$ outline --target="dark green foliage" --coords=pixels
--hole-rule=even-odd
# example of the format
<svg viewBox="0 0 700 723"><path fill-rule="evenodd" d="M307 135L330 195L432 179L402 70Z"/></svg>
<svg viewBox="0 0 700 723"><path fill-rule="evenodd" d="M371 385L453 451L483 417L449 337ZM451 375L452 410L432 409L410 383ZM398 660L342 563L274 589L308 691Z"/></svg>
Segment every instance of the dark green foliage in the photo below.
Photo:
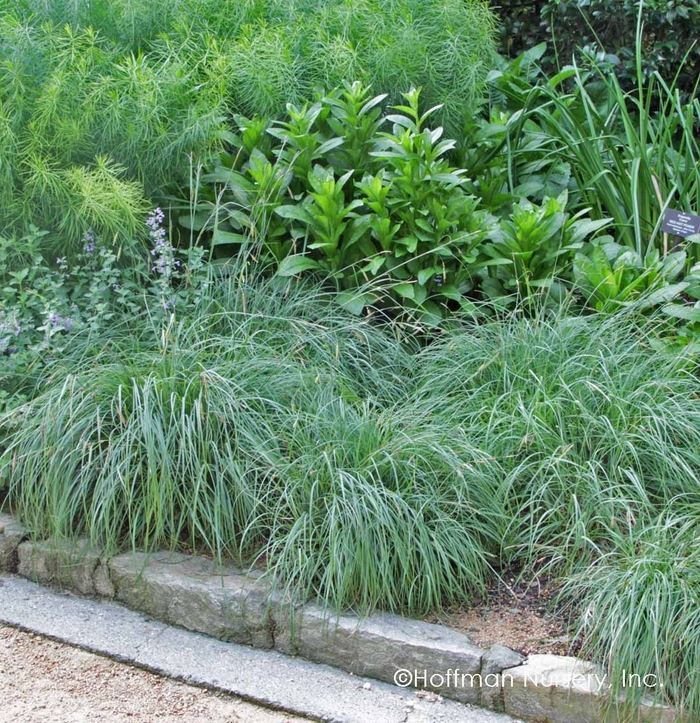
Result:
<svg viewBox="0 0 700 723"><path fill-rule="evenodd" d="M536 244L532 260L562 253L556 266L546 264L541 274L529 277L553 288L553 270L560 272L573 262L573 286L591 308L608 310L635 303L641 308L667 304L674 299L692 302L698 298L698 237L677 240L660 230L666 209L673 208L696 214L700 211L700 149L697 132L700 123L700 104L683 103L675 86L666 84L655 74L645 87L640 76L634 89L625 92L618 77L596 62L565 70L548 80L542 76L537 64L545 48L540 45L489 76L492 104L490 119L472 123L463 152L465 166L477 169L471 189L502 214L520 197L568 192L567 210L575 217L584 214L580 224L590 232L603 227L609 235L595 244L580 244L573 255L565 255L566 245L557 240L551 246ZM680 303L664 307L672 316L690 321L685 332L691 332L697 309ZM513 250L526 240L522 232ZM496 276L510 269L494 268Z"/></svg>
<svg viewBox="0 0 700 723"><path fill-rule="evenodd" d="M585 218L569 217L565 211L567 196L566 191L557 199L547 197L539 208L524 199L515 206L509 218L502 221L490 234L491 241L484 246L484 254L491 259L488 270L481 283L484 296L498 304L508 303L512 305L519 300L530 299L543 292L562 302L567 289L566 281L571 275L571 265L574 252L583 248L587 238L609 224L605 219L595 221Z"/></svg>
<svg viewBox="0 0 700 723"><path fill-rule="evenodd" d="M687 255L682 251L669 254L662 258L657 250L651 250L642 258L634 251L603 237L594 241L574 258L575 284L583 294L587 304L598 311L610 311L623 306L640 297L644 297L644 304L651 306L671 301L681 293L687 291L695 275L689 275L680 283L677 278L683 272Z"/></svg>
<svg viewBox="0 0 700 723"><path fill-rule="evenodd" d="M513 57L543 42L549 43L548 53L543 59L543 65L550 74L557 68L571 63L574 56L580 58L579 50L583 49L614 69L626 90L637 84L636 33L641 3L631 0L527 0L506 0L497 5L502 22L500 36L502 52ZM696 43L700 30L700 2L696 0L682 0L670 3L660 0L646 0L641 5L641 19L644 26L641 65L645 82L657 71L669 84L677 76L677 86L686 99L693 94L700 71L700 46Z"/></svg>
<svg viewBox="0 0 700 723"><path fill-rule="evenodd" d="M279 266L279 274L287 277L313 268L329 275L346 294L339 299L356 313L378 298L377 289L384 289L408 309L438 320L443 314L446 301L461 302L465 292L472 289L479 247L493 222L488 214L477 210L477 201L463 190L463 171L452 168L444 157L455 142L441 139L442 129L430 130L425 121L436 111L419 112L417 91L406 94L407 105L395 108L401 113L382 114L383 95L375 98L358 82L301 109L289 106L289 120L270 124L239 118L239 134L231 153L221 157L221 165L202 180L222 184L207 192L211 202L202 202L198 226L214 227L212 241L217 246L260 239L263 249Z"/></svg>
<svg viewBox="0 0 700 723"><path fill-rule="evenodd" d="M532 194L542 199L538 205L524 201L512 206L513 194L486 198L501 219L490 213L469 190L480 191L483 186L467 178L465 170L452 167L447 159L457 143L442 137L444 129L427 126L437 109L420 112L418 90L405 94L405 105L393 106L394 113L381 112L384 96L373 97L359 81L299 109L289 105L288 120L273 122L238 117L238 134L229 136L233 149L220 156L218 165L202 178L196 215L179 219L187 226L210 232L213 253L223 256L252 240L277 267L279 276L292 276L313 270L330 278L341 292L338 299L347 309L359 314L367 304L389 305L433 325L455 308L471 308L480 295L507 304L552 291L560 298L570 282L573 253L588 237L607 224L567 215L565 191L557 200L546 195L553 185L542 180L540 159L521 173ZM552 288L553 276L560 277L563 283ZM495 182L505 184L505 172Z"/></svg>

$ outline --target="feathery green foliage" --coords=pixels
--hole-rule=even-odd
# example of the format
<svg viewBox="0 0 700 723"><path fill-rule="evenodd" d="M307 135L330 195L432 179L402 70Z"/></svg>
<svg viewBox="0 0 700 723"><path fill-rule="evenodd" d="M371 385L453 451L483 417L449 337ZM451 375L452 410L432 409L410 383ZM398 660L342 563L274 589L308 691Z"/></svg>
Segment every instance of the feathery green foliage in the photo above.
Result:
<svg viewBox="0 0 700 723"><path fill-rule="evenodd" d="M399 0L307 1L269 0L253 3L222 3L209 0L179 0L169 3L140 0L56 2L25 1L0 4L0 197L4 211L0 231L26 231L27 224L63 233L66 239L91 227L108 236L133 236L148 198L161 203L170 195L182 196L188 186L190 168L221 147L225 119L236 111L251 114L281 114L288 102L300 103L320 87L330 88L359 77L396 98L413 86L423 86L426 103L444 103L444 121L457 130L479 105L484 78L495 62L492 15L483 0Z"/></svg>

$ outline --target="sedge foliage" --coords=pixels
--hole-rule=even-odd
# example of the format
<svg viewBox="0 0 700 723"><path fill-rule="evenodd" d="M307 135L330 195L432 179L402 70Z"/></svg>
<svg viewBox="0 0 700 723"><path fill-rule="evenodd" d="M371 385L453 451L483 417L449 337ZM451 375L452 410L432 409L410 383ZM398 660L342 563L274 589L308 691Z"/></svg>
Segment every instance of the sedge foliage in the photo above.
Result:
<svg viewBox="0 0 700 723"><path fill-rule="evenodd" d="M692 671L696 663L698 578L695 532L700 506L700 420L697 363L690 352L667 354L653 344L659 322L627 314L576 316L567 311L474 320L460 318L422 350L396 331L344 313L319 290L292 281L250 279L246 267L232 265L195 310L147 330L118 329L70 348L48 371L36 396L0 417L3 446L1 473L9 503L35 533L62 538L83 535L111 551L133 547L151 549L181 546L265 564L269 575L300 598L317 597L332 606L421 611L472 598L505 565L521 568L523 577L546 572L564 582L562 593L593 657L608 664L614 684L623 671L655 673L665 686L649 692L692 713L698 709L700 690Z"/></svg>
<svg viewBox="0 0 700 723"><path fill-rule="evenodd" d="M605 663L613 694L625 695L630 703L639 703L645 695L662 693L664 702L677 708L680 720L695 720L700 709L700 687L695 674L700 661L700 621L698 603L700 584L700 545L697 538L698 507L696 494L692 494L690 503L686 497L677 498L664 510L645 524L633 524L611 531L609 551L602 554L588 567L567 581L564 591L568 598L583 601L578 626L587 643L583 651L594 659ZM648 686L628 683L646 679Z"/></svg>
<svg viewBox="0 0 700 723"><path fill-rule="evenodd" d="M411 359L402 345L382 331L352 317L334 317L328 300L306 288L277 287L271 282L262 288L232 285L186 323L167 325L157 342L128 336L86 361L83 349L52 371L55 378L35 399L5 414L5 467L10 501L33 529L61 538L81 533L113 550L127 543L151 549L183 543L220 555L265 556L279 580L306 596L316 594L334 605L422 609L438 606L445 595L457 601L481 589L504 522L492 491L497 483L493 464L461 434L442 427L425 427L401 406ZM27 437L40 405L45 420Z"/></svg>
<svg viewBox="0 0 700 723"><path fill-rule="evenodd" d="M504 514L510 524L502 542L501 557L522 568L524 578L543 570L565 581L562 595L593 659L607 663L614 693L628 693L627 704L638 703L645 693L693 713L699 709L700 685L689 671L697 664L699 580L696 535L700 497L700 420L697 363L692 357L654 352L655 321L641 323L630 313L607 317L510 319L504 322L482 324L467 333L457 331L422 353L417 392L425 417L459 424L502 468ZM624 690L623 673L654 674L664 687Z"/></svg>
<svg viewBox="0 0 700 723"><path fill-rule="evenodd" d="M652 349L652 327L647 323L639 326L630 314L608 318L592 317L517 319L479 325L469 333L455 332L422 353L416 394L426 413L457 423L479 439L479 446L499 461L503 471L510 528L505 556L531 562L545 556L559 571L568 573L606 547L610 530L619 529L668 505L675 497L695 490L689 483L700 471L700 412L697 407L698 384L694 364L688 357L662 354Z"/></svg>

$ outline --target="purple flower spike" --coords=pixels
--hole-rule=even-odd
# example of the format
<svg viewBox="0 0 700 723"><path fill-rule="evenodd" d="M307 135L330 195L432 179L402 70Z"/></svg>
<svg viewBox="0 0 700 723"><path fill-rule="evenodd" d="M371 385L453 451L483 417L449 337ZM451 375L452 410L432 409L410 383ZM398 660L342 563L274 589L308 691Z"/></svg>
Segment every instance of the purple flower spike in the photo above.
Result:
<svg viewBox="0 0 700 723"><path fill-rule="evenodd" d="M85 253L90 254L95 250L95 239L93 230L89 229L85 234L84 239L85 243L84 250Z"/></svg>

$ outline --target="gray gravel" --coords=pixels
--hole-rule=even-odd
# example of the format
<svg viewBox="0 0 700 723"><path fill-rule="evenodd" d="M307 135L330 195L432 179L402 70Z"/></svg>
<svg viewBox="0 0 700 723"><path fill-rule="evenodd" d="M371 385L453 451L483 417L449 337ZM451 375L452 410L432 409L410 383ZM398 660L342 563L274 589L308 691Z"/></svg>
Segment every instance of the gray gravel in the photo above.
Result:
<svg viewBox="0 0 700 723"><path fill-rule="evenodd" d="M0 710L0 723L302 723L309 720L269 710L224 694L182 683L61 643L13 628L0 626L0 689L3 695Z"/></svg>

